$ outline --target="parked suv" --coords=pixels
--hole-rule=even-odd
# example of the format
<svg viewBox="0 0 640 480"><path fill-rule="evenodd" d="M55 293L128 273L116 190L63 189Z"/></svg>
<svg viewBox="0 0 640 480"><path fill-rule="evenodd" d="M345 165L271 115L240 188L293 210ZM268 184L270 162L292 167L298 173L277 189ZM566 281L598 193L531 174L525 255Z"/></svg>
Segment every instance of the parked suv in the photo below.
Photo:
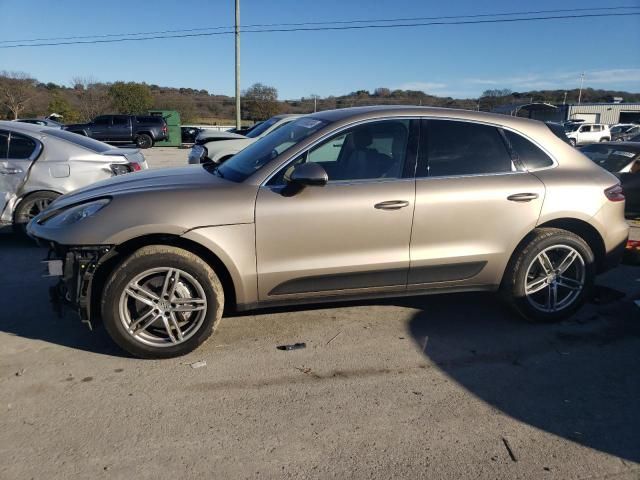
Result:
<svg viewBox="0 0 640 480"><path fill-rule="evenodd" d="M611 133L608 126L604 124L594 123L585 123L569 122L564 125L565 131L570 143L574 146L607 141L611 141Z"/></svg>
<svg viewBox="0 0 640 480"><path fill-rule="evenodd" d="M81 124L73 124L65 126L66 130L109 143L134 143L140 148L146 149L152 147L155 142L168 139L168 131L167 124L164 118L159 116L108 115L102 115L97 117L89 123Z"/></svg>
<svg viewBox="0 0 640 480"><path fill-rule="evenodd" d="M516 311L531 321L548 322L568 317L588 298L596 274L618 263L629 235L624 216L624 198L618 179L562 140L543 122L480 112L419 107L363 107L320 112L292 121L257 141L220 165L208 164L147 171L98 184L60 198L29 223L29 233L50 245L49 265L51 274L63 274L52 294L60 302L69 302L86 322L103 322L110 335L122 348L140 357L170 357L190 352L210 336L226 310L376 297L416 295L439 292L498 291Z"/></svg>

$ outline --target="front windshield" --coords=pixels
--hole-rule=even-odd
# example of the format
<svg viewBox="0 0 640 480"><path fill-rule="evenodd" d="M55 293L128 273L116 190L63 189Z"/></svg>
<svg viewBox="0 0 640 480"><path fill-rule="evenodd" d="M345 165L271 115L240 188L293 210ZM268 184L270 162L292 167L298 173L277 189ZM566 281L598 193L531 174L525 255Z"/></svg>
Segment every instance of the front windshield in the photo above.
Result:
<svg viewBox="0 0 640 480"><path fill-rule="evenodd" d="M243 181L270 161L285 151L326 126L329 122L309 117L304 117L289 123L255 142L232 157L217 168L218 174L233 181L239 182Z"/></svg>
<svg viewBox="0 0 640 480"><path fill-rule="evenodd" d="M273 117L261 123L247 132L245 136L251 138L255 138L259 137L259 136L273 125L278 122L281 118Z"/></svg>
<svg viewBox="0 0 640 480"><path fill-rule="evenodd" d="M568 123L564 125L564 127L565 131L570 132L575 131L579 128L581 124L577 123Z"/></svg>
<svg viewBox="0 0 640 480"><path fill-rule="evenodd" d="M594 144L581 149L582 153L584 154L601 167L612 173L617 173L624 169L630 163L640 154L640 147L636 148L632 147L626 148L614 145L610 146Z"/></svg>

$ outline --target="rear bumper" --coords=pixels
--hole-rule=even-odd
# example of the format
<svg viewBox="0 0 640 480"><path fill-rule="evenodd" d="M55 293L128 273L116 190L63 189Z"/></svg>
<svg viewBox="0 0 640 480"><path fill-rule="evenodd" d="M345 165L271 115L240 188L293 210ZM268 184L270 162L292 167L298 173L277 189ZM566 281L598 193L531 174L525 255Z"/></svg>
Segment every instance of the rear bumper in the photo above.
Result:
<svg viewBox="0 0 640 480"><path fill-rule="evenodd" d="M624 240L606 253L601 266L601 271L603 272L611 269L617 266L621 263L626 252L627 242L627 237Z"/></svg>

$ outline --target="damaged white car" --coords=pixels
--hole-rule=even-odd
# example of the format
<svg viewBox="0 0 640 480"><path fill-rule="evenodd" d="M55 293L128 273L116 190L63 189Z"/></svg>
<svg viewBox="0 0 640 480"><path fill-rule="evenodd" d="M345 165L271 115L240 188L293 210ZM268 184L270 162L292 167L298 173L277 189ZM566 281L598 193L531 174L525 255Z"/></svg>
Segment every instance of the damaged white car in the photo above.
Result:
<svg viewBox="0 0 640 480"><path fill-rule="evenodd" d="M22 231L29 220L42 211L58 196L107 178L148 168L145 158L137 149L119 149L98 141L73 133L58 129L24 123L0 121L0 228L13 225Z"/></svg>

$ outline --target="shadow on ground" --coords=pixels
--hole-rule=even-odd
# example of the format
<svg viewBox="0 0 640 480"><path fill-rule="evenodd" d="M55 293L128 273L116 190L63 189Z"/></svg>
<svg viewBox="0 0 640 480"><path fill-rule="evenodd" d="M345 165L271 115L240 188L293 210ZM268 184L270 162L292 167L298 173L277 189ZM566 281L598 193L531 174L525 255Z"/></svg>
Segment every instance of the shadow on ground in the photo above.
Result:
<svg viewBox="0 0 640 480"><path fill-rule="evenodd" d="M640 393L640 311L630 299L615 300L606 305L587 305L570 320L554 325L532 325L517 320L512 313L497 304L492 296L470 294L453 298L449 295L429 298L413 305L420 310L410 322L409 328L415 342L429 359L436 363L441 370L470 392L505 414L534 427L586 446L636 462L640 461L640 416L637 411Z"/></svg>
<svg viewBox="0 0 640 480"><path fill-rule="evenodd" d="M73 314L67 313L61 317L54 313L49 302L49 288L55 281L42 277L43 266L40 262L46 257L47 249L37 247L32 240L11 234L0 234L0 330L13 335L52 343L76 349L113 356L130 356L117 347L108 337L103 327L92 333Z"/></svg>

